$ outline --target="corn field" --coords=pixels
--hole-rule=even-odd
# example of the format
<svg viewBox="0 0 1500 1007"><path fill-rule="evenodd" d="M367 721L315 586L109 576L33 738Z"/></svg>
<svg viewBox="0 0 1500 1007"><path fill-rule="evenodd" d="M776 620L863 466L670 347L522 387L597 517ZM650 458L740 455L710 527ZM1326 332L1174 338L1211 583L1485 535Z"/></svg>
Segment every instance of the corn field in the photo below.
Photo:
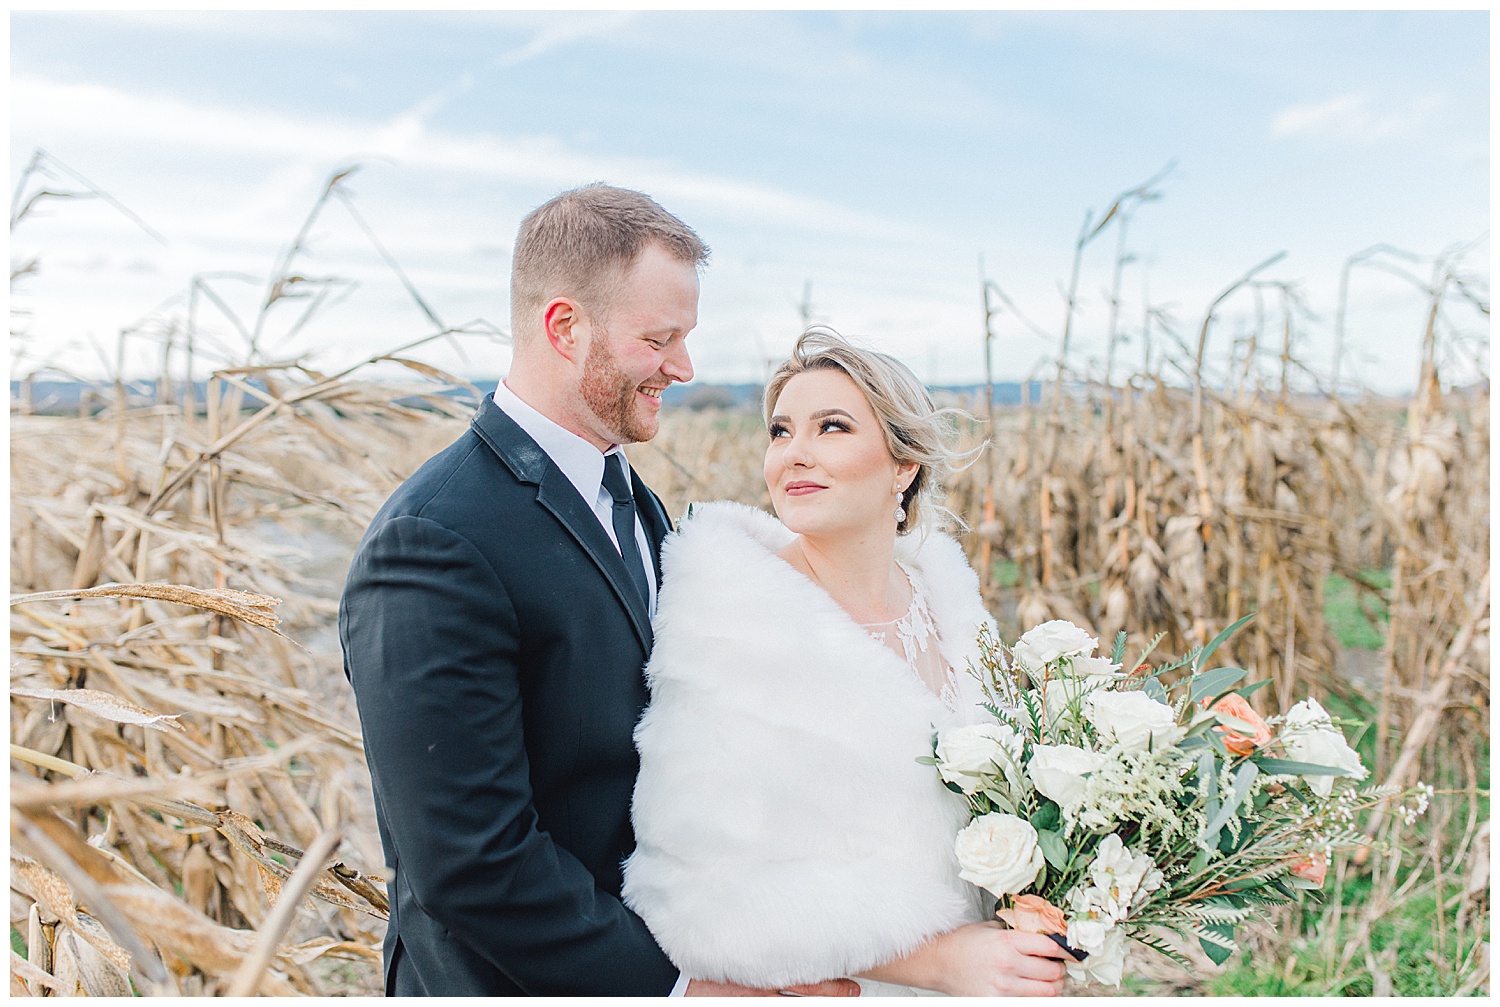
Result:
<svg viewBox="0 0 1500 1007"><path fill-rule="evenodd" d="M200 400L193 381L160 381L151 401L134 401L117 381L101 412L71 417L31 415L26 397L12 411L11 931L12 995L360 995L380 992L380 945L389 906L357 720L333 629L345 566L364 527L398 483L464 428L477 390L416 360L422 340L333 375L293 362L217 369ZM1488 992L1489 388L1443 389L1434 319L1456 278L1438 269L1416 393L1409 401L1292 392L1288 338L1279 384L1252 379L1248 349L1227 381L1203 379L1211 311L1193 353L1135 375L1091 377L1066 370L1067 345L1041 401L1000 409L972 403L957 432L968 445L990 444L977 462L948 480L948 504L1006 639L1047 618L1068 618L1108 642L1126 633L1128 660L1161 659L1202 643L1247 612L1256 618L1220 652L1273 685L1254 694L1262 713L1281 712L1302 696L1336 697L1369 715L1362 739L1376 781L1437 787L1426 821L1372 817L1369 849L1330 870L1326 907L1310 926L1285 913L1252 932L1251 956L1279 968L1318 955L1340 982L1385 995L1405 963L1377 936L1387 915L1418 898L1434 899L1437 949L1429 966L1447 992ZM766 507L761 421L749 412L667 412L658 438L630 449L630 459L678 517L692 500L731 499ZM1360 676L1342 673L1340 642L1326 617L1328 584L1341 576L1384 629L1377 663ZM1206 960L1193 976L1146 952L1131 962L1142 992L1205 993L1218 969ZM288 253L268 304L294 280ZM373 380L371 372L404 366L407 381Z"/></svg>

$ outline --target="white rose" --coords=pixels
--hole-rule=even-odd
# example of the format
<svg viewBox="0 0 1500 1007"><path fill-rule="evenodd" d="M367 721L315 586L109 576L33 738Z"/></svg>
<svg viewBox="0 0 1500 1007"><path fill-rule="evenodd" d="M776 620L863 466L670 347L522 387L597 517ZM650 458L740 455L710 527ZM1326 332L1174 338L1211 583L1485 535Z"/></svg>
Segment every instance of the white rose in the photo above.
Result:
<svg viewBox="0 0 1500 1007"><path fill-rule="evenodd" d="M1052 620L1035 627L1022 635L1013 649L1013 653L1019 663L1028 669L1039 671L1046 665L1063 657L1085 657L1092 654L1097 646L1097 639L1089 636L1079 627L1064 620Z"/></svg>
<svg viewBox="0 0 1500 1007"><path fill-rule="evenodd" d="M1085 783L1083 775L1098 770L1108 763L1108 758L1102 754L1071 745L1036 745L1027 768L1030 777L1037 790L1063 808L1075 808L1083 800Z"/></svg>
<svg viewBox="0 0 1500 1007"><path fill-rule="evenodd" d="M1339 729L1332 725L1329 715L1315 699L1310 698L1296 704L1288 713L1281 736L1287 755L1291 760L1346 770L1354 779L1365 779L1369 770L1362 764L1356 751L1350 747ZM1330 795L1335 777L1324 775L1308 775L1303 778L1316 795L1326 798Z"/></svg>
<svg viewBox="0 0 1500 1007"><path fill-rule="evenodd" d="M1068 669L1073 676L1109 681L1125 677L1119 673L1121 666L1104 657L1073 657L1068 663Z"/></svg>
<svg viewBox="0 0 1500 1007"><path fill-rule="evenodd" d="M1069 977L1080 982L1092 980L1105 985L1120 986L1126 954L1126 935L1121 927L1110 927L1099 950L1094 952L1083 962L1067 962Z"/></svg>
<svg viewBox="0 0 1500 1007"><path fill-rule="evenodd" d="M1019 893L1032 884L1044 866L1045 858L1037 843L1037 833L1029 823L1015 816L998 813L990 813L975 819L956 837L955 850L960 868L960 877L987 890L998 897Z"/></svg>
<svg viewBox="0 0 1500 1007"><path fill-rule="evenodd" d="M1119 691L1099 690L1090 694L1083 705L1084 714L1103 737L1115 739L1128 752L1142 751L1150 744L1156 750L1175 744L1185 735L1186 729L1176 724L1176 715L1171 707L1151 698L1141 691Z"/></svg>
<svg viewBox="0 0 1500 1007"><path fill-rule="evenodd" d="M1006 725L992 724L979 724L952 728L939 733L936 748L937 767L942 780L958 785L966 795L981 790L985 782L978 774L994 775L998 772L1012 782L1018 782L1022 743L1013 729Z"/></svg>

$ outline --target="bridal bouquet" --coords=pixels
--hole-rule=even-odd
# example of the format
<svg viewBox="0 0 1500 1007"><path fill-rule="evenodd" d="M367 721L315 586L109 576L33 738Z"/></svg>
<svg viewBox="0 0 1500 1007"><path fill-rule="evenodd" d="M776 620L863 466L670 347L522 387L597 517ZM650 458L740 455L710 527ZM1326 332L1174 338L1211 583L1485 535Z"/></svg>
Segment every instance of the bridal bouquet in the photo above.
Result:
<svg viewBox="0 0 1500 1007"><path fill-rule="evenodd" d="M1221 964L1235 949L1234 928L1262 906L1288 902L1302 889L1320 888L1333 851L1369 843L1354 827L1356 812L1398 795L1393 788L1355 788L1369 774L1337 724L1315 699L1304 699L1283 716L1261 718L1246 699L1269 680L1241 686L1244 669L1206 666L1215 649L1247 620L1241 620L1185 658L1149 669L1143 657L1122 673L1123 632L1110 658L1095 655L1097 641L1071 622L1050 621L1026 632L1009 652L987 636L981 637L982 667L974 670L985 687L992 722L946 730L935 735L932 763L947 787L966 796L973 819L955 840L961 876L1001 900L998 916L1017 929L1047 934L1071 952L1070 976L1119 986L1127 939L1135 939L1188 966L1186 958L1144 927L1155 924L1199 940L1210 958ZM1424 811L1431 789L1419 786L1399 810L1409 818ZM1189 672L1173 685L1162 684L1161 675L1186 668Z"/></svg>

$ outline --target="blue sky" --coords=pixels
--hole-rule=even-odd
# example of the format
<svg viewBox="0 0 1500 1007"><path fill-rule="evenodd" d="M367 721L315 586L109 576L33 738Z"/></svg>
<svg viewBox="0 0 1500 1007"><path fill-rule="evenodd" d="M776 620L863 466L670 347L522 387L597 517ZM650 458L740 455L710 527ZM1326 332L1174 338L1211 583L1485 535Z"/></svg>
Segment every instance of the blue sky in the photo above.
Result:
<svg viewBox="0 0 1500 1007"><path fill-rule="evenodd" d="M1340 269L1349 254L1382 241L1424 256L1485 235L1489 221L1489 15L1485 12L1180 13L608 12L16 13L11 16L11 184L38 146L116 197L169 240L163 246L101 201L49 201L13 232L13 255L39 255L40 271L17 286L17 372L46 361L97 374L123 325L173 317L194 273L240 271L263 278L333 169L360 160L355 204L445 322L507 321L508 254L520 216L561 188L598 179L646 190L696 228L714 249L692 347L702 380L751 381L796 338L803 283L811 282L814 317L898 354L931 382L975 381L982 375L977 259L1041 328L1059 331L1072 243L1085 213L1176 160L1156 200L1131 218L1122 313L1127 334L1139 328L1146 297L1192 333L1213 296L1250 266L1281 250L1289 255L1265 277L1298 282L1312 316L1299 321L1299 354L1326 372ZM331 207L316 230L304 273L357 279L359 287L306 328L282 341L294 311L274 316L269 348L332 367L424 334L428 326L341 207ZM1390 275L1363 269L1351 281L1347 374L1385 391L1403 388L1415 375L1423 296ZM1103 357L1114 232L1107 232L1085 255L1073 364L1081 370ZM1058 348L1002 315L996 349L997 377L1023 378ZM1447 314L1449 375L1461 381L1487 330L1483 316L1457 305ZM473 375L503 372L505 348L474 341L466 363L440 345L427 358ZM1247 293L1225 307L1211 358L1249 326L1255 303ZM221 278L214 285L243 314L253 314L261 285ZM161 351L134 338L129 367L146 370ZM1468 270L1488 279L1487 241L1467 256ZM1143 351L1138 336L1120 352L1133 365Z"/></svg>

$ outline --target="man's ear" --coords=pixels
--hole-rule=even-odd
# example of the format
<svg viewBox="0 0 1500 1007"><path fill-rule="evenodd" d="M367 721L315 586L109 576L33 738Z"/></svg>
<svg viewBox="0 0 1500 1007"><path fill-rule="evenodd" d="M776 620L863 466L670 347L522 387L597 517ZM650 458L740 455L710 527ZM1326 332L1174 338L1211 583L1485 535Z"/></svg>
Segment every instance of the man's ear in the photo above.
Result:
<svg viewBox="0 0 1500 1007"><path fill-rule="evenodd" d="M576 362L586 349L588 322L580 306L570 298L558 297L548 303L543 310L543 325L548 342L559 355L571 362Z"/></svg>

